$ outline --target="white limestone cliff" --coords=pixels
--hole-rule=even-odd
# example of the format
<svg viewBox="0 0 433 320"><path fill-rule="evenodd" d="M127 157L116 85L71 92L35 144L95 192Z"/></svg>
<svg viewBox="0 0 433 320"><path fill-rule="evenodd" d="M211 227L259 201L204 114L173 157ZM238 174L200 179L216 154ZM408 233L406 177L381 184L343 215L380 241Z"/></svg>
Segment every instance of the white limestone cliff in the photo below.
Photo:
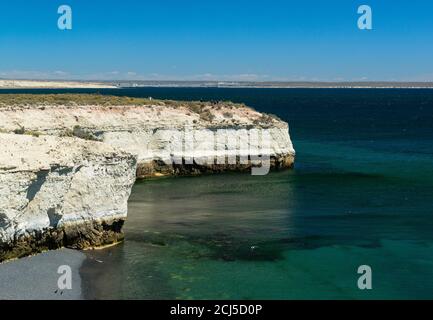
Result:
<svg viewBox="0 0 433 320"><path fill-rule="evenodd" d="M251 167L230 164L216 164L214 160L206 165L197 165L193 163L189 166L185 166L185 160L178 165L169 162L172 157L182 158L220 157L223 150L230 150L229 142L221 138L221 132L226 129L225 136L230 137L240 133L244 133L243 141L232 152L234 156L252 156L250 138L252 130L266 130L270 136L270 144L266 153L271 159L271 167L289 167L293 165L295 153L289 134L288 124L281 120L258 112L245 106L226 103L219 103L215 105L208 103L197 104L173 102L149 102L143 105L85 105L78 103L71 105L40 105L0 107L0 132L27 132L39 134L72 135L87 139L100 141L123 149L138 157L138 177L145 177L154 175L187 174L214 171L237 170ZM173 148L173 143L180 139L181 148ZM185 140L188 133L192 133L192 144Z"/></svg>
<svg viewBox="0 0 433 320"><path fill-rule="evenodd" d="M87 141L76 138L63 138L51 136L36 137L12 134L0 134L0 262L4 257L25 255L39 250L68 245L78 247L85 247L105 244L118 241L121 237L120 227L127 214L127 203L135 177L136 159L129 154L105 144Z"/></svg>

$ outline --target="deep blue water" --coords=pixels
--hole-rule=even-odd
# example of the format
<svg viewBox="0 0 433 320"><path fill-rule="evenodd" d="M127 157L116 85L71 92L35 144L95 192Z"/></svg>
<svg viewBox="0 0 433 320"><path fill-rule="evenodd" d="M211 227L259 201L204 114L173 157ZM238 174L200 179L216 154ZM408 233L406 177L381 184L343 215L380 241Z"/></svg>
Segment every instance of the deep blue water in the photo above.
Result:
<svg viewBox="0 0 433 320"><path fill-rule="evenodd" d="M385 298L433 298L433 90L373 89L228 89L206 88L136 88L116 90L98 90L102 93L185 100L228 100L245 103L260 111L273 113L289 122L291 135L297 155L294 170L274 173L261 177L244 174L230 174L190 178L172 178L139 182L134 188L129 205L129 218L125 228L127 239L122 245L100 251L88 252L89 258L82 270L88 297L107 298L225 298L247 299L268 298L354 298L358 299ZM373 289L361 291L357 288L358 265L370 265L373 272Z"/></svg>

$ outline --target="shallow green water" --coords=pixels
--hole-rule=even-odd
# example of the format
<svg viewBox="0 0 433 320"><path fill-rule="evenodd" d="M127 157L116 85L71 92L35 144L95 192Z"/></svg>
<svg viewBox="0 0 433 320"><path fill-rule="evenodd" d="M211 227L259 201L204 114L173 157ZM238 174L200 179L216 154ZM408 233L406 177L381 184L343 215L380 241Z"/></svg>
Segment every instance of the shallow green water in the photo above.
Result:
<svg viewBox="0 0 433 320"><path fill-rule="evenodd" d="M346 158L346 146L333 146L333 155L325 158L326 152L318 146L312 147L310 143L298 143L298 150L304 148L316 151L301 158L313 162L314 166L276 173L263 177L233 174L192 178L177 178L149 181L137 184L134 188L129 207L129 218L125 228L128 240L120 246L103 251L88 253L105 263L92 262L101 278L92 282L101 286L91 294L101 298L222 298L245 299L328 298L432 298L433 280L432 204L430 200L429 177L425 176L419 181L412 181L404 170L394 175L385 175L393 168L377 162L369 171L366 164L350 170L351 155ZM364 263L373 268L373 290L363 292L357 288L357 267ZM373 156L372 151L366 151L361 154L367 159ZM330 165L326 170L316 164L320 161Z"/></svg>

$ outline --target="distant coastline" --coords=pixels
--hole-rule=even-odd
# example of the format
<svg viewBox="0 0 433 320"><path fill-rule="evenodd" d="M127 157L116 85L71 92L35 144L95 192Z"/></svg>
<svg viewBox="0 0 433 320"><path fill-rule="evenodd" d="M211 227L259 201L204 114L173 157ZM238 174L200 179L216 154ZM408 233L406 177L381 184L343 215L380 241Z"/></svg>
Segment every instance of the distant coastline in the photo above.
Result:
<svg viewBox="0 0 433 320"><path fill-rule="evenodd" d="M62 89L66 88L77 89L102 89L117 88L116 86L110 83L95 82L83 81L67 81L45 80L12 80L0 79L0 89Z"/></svg>
<svg viewBox="0 0 433 320"><path fill-rule="evenodd" d="M397 88L406 89L433 89L433 82L264 82L242 81L158 81L145 80L141 81L128 81L110 82L119 87L207 87L230 88L343 88L353 89L360 88L372 88L383 89L388 88L393 89Z"/></svg>
<svg viewBox="0 0 433 320"><path fill-rule="evenodd" d="M170 81L166 80L162 81L145 80L117 81L103 81L55 80L12 80L0 79L0 89L109 89L139 87L176 87L209 88L213 87L218 88L294 88L341 89L433 89L433 82L388 82L384 81L358 82L266 82L240 81Z"/></svg>

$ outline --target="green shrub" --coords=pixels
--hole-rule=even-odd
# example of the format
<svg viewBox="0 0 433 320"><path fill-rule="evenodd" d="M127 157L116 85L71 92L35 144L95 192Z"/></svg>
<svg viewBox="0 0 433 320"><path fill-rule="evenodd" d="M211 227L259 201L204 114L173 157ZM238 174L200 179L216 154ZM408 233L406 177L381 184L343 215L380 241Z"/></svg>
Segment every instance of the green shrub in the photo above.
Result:
<svg viewBox="0 0 433 320"><path fill-rule="evenodd" d="M223 115L225 118L232 118L233 117L233 113L229 112L224 112Z"/></svg>
<svg viewBox="0 0 433 320"><path fill-rule="evenodd" d="M207 111L200 113L200 119L205 121L209 121L210 122L214 120L215 116L208 110Z"/></svg>

